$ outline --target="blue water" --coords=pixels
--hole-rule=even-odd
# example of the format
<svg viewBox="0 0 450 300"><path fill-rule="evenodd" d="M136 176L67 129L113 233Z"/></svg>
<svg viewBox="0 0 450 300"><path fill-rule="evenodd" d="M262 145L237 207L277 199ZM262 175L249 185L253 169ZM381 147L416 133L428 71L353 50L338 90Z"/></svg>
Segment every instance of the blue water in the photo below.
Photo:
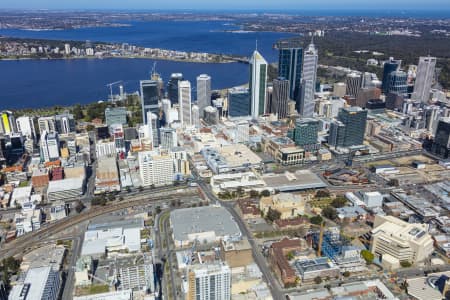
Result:
<svg viewBox="0 0 450 300"><path fill-rule="evenodd" d="M69 105L77 103L87 103L106 99L110 93L107 84L119 80L123 80L125 91L133 92L138 90L139 80L149 78L149 74L153 64L153 60L143 59L112 59L41 60L0 61L0 109L26 108L59 105ZM158 61L157 70L167 82L171 73L182 72L185 78L195 84L196 76L203 73L210 74L212 78L212 89L218 89L230 87L246 83L248 79L248 65L239 63L221 64L198 64L168 61ZM118 94L117 85L114 92Z"/></svg>
<svg viewBox="0 0 450 300"><path fill-rule="evenodd" d="M138 81L147 78L155 60L137 59L78 59L76 60L40 60L0 61L0 109L50 106L55 105L68 105L76 103L87 103L107 98L109 94L106 84L120 80L124 81L125 91L132 92L138 90ZM147 47L214 53L224 53L250 56L258 40L258 49L269 62L277 61L277 51L272 48L273 44L281 38L292 36L292 34L268 33L232 33L223 31L237 29L236 26L225 25L221 22L190 22L157 21L153 22L131 22L131 27L109 28L88 28L72 30L46 31L0 30L0 35L28 38L54 39L61 40L96 41L132 44ZM156 69L166 83L172 73L182 72L186 79L194 83L197 75L204 73L212 75L212 88L217 89L243 84L248 81L248 65L236 63L226 64L206 64L163 61L158 61Z"/></svg>

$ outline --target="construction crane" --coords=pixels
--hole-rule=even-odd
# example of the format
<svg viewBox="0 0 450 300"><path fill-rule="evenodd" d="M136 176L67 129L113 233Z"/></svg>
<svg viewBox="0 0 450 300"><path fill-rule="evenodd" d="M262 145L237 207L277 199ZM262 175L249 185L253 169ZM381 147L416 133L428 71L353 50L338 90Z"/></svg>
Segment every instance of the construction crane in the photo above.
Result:
<svg viewBox="0 0 450 300"><path fill-rule="evenodd" d="M323 222L319 225L314 224L310 224L311 227L315 227L320 229L319 235L319 239L317 245L317 253L316 253L318 257L321 257L322 255L322 246L324 233L325 225L325 221L321 221ZM312 245L312 240L311 243Z"/></svg>
<svg viewBox="0 0 450 300"><path fill-rule="evenodd" d="M113 100L113 92L112 90L113 86L119 84L123 82L121 79L120 81L118 81L111 83L110 83L105 86L109 87L110 91L110 98L112 102Z"/></svg>

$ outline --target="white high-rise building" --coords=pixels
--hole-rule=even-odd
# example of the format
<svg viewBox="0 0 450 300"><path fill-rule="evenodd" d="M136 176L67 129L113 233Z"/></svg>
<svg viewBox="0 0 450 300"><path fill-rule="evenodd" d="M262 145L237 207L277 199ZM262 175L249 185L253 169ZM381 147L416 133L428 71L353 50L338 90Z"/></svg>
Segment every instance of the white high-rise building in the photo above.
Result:
<svg viewBox="0 0 450 300"><path fill-rule="evenodd" d="M161 101L162 111L163 111L166 123L166 124L170 124L170 122L168 120L169 116L169 112L171 108L171 101L168 99L162 99Z"/></svg>
<svg viewBox="0 0 450 300"><path fill-rule="evenodd" d="M313 43L311 43L306 52L305 50L304 57L302 75L302 91L301 96L300 109L299 114L303 117L312 117L314 113L314 109L315 105L314 98L316 82L317 71L318 61L318 52Z"/></svg>
<svg viewBox="0 0 450 300"><path fill-rule="evenodd" d="M200 128L200 110L199 106L195 105L193 105L192 108L192 126L194 126L196 128Z"/></svg>
<svg viewBox="0 0 450 300"><path fill-rule="evenodd" d="M24 281L14 286L9 295L9 300L30 300L39 299L54 300L58 299L60 284L60 276L58 271L53 270L51 266L43 266L45 267L33 268L29 269L26 274Z"/></svg>
<svg viewBox="0 0 450 300"><path fill-rule="evenodd" d="M43 160L47 162L59 159L60 155L60 151L59 140L58 134L55 132L50 132L44 131L41 136L40 145L42 157Z"/></svg>
<svg viewBox="0 0 450 300"><path fill-rule="evenodd" d="M419 57L419 63L416 74L416 78L414 86L414 92L411 98L415 100L418 100L424 103L428 102L430 95L431 88L434 78L436 63L436 58L428 56L428 57Z"/></svg>
<svg viewBox="0 0 450 300"><path fill-rule="evenodd" d="M34 117L23 116L16 119L17 128L20 133L28 138L33 139L36 137L36 133L34 123Z"/></svg>
<svg viewBox="0 0 450 300"><path fill-rule="evenodd" d="M200 114L201 116L203 113L204 108L211 105L211 79L210 75L202 74L197 77L197 104L199 108Z"/></svg>
<svg viewBox="0 0 450 300"><path fill-rule="evenodd" d="M56 124L56 120L54 116L50 116L52 117L41 117L38 119L38 123L39 131L42 136L43 132L43 131L52 132L57 131Z"/></svg>
<svg viewBox="0 0 450 300"><path fill-rule="evenodd" d="M248 143L249 141L249 123L246 121L245 120L237 122L236 127L235 142L238 143Z"/></svg>
<svg viewBox="0 0 450 300"><path fill-rule="evenodd" d="M162 155L156 151L146 151L140 152L138 157L140 173L143 186L159 186L172 185L174 178L174 172L173 159L168 155Z"/></svg>
<svg viewBox="0 0 450 300"><path fill-rule="evenodd" d="M189 81L185 80L186 81L180 81L178 84L178 102L180 106L180 113L179 117L182 127L190 127L192 123L191 116L191 85Z"/></svg>
<svg viewBox="0 0 450 300"><path fill-rule="evenodd" d="M251 96L251 115L253 119L257 119L261 115L265 114L266 100L267 78L267 62L259 52L255 50L250 61L250 80L249 84Z"/></svg>
<svg viewBox="0 0 450 300"><path fill-rule="evenodd" d="M160 128L160 147L161 149L170 150L178 145L177 138L176 130L172 128Z"/></svg>
<svg viewBox="0 0 450 300"><path fill-rule="evenodd" d="M188 276L189 287L188 292L187 299L208 300L227 300L231 299L231 270L229 266L225 264L204 264L202 265L194 265L189 267Z"/></svg>
<svg viewBox="0 0 450 300"><path fill-rule="evenodd" d="M63 45L65 46L65 53L66 55L70 55L71 51L71 49L70 44L65 43L67 44Z"/></svg>
<svg viewBox="0 0 450 300"><path fill-rule="evenodd" d="M115 157L117 152L116 153L116 149L115 142L113 141L109 142L103 141L104 142L100 141L96 143L96 158L99 159L103 157Z"/></svg>

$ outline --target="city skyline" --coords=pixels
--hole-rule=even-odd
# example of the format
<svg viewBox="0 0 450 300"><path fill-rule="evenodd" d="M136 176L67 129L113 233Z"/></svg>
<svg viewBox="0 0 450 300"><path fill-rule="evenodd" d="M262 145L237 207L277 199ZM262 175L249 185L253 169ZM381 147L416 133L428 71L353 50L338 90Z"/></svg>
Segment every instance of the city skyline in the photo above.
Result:
<svg viewBox="0 0 450 300"><path fill-rule="evenodd" d="M105 10L112 9L138 9L155 10L166 9L187 10L191 9L196 10L203 9L222 10L224 9L229 11L242 9L273 10L284 11L283 6L289 7L289 11L296 10L348 10L352 11L357 10L384 10L388 11L397 10L408 11L420 9L421 10L436 10L435 7L439 7L439 11L445 11L450 10L450 5L448 1L442 0L433 0L425 2L416 0L412 1L402 0L391 1L383 0L375 2L371 1L366 1L346 0L337 2L329 0L320 0L316 1L310 0L300 2L292 0L283 0L275 2L266 1L263 3L255 0L241 1L234 0L226 1L218 1L194 0L189 2L178 0L165 1L159 0L150 2L143 0L132 0L125 3L119 2L113 3L102 0L86 1L88 0L73 1L70 3L53 0L39 0L35 1L27 0L16 1L10 0L3 0L0 9L101 9ZM386 9L380 9L380 7L386 7Z"/></svg>

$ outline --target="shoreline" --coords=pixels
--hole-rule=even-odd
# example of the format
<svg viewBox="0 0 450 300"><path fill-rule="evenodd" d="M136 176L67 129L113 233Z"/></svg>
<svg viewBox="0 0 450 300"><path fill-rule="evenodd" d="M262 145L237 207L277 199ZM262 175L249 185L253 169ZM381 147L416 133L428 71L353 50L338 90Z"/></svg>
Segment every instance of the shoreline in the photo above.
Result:
<svg viewBox="0 0 450 300"><path fill-rule="evenodd" d="M90 60L115 59L141 59L154 60L164 61L183 62L188 63L211 64L218 64L241 63L246 63L242 61L228 59L220 61L199 61L190 59L184 60L186 59L167 58L161 57L136 56L112 56L109 55L107 56L98 57L94 56L72 57L51 58L53 57L28 57L10 58L6 58L0 57L0 61L23 61L36 60L40 61L53 60L79 60L83 59Z"/></svg>

